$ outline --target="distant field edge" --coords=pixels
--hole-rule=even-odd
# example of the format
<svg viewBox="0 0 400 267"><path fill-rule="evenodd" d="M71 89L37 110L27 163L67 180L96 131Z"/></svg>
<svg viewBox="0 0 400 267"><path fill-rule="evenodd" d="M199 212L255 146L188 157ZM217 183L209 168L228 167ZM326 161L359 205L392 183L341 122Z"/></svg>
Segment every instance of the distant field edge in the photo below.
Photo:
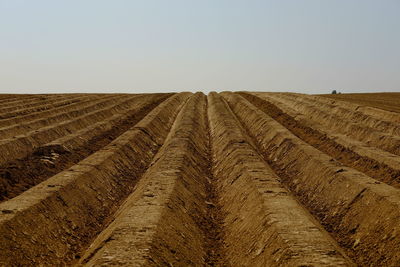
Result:
<svg viewBox="0 0 400 267"><path fill-rule="evenodd" d="M368 106L381 109L388 111L400 113L400 92L383 92L381 93L357 93L335 94L317 94L317 96L321 96L336 100L340 100L349 102L365 106Z"/></svg>

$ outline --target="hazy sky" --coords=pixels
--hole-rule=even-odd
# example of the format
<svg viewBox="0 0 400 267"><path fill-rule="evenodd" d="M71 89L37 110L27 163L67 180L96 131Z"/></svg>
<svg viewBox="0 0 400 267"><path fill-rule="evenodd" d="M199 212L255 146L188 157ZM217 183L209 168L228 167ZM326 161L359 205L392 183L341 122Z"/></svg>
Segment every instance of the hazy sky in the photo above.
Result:
<svg viewBox="0 0 400 267"><path fill-rule="evenodd" d="M328 93L333 89L346 92L400 91L400 0L394 0L216 0L70 0L0 0L0 93L91 92L128 92L238 90L281 91L292 91L310 93Z"/></svg>

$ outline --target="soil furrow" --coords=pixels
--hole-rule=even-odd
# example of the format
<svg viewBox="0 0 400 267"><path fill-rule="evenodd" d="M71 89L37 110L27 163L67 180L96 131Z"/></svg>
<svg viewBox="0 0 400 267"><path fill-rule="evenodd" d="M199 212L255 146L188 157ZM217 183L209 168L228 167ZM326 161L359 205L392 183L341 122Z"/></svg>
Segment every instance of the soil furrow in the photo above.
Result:
<svg viewBox="0 0 400 267"><path fill-rule="evenodd" d="M363 125L361 122L357 123L345 120L338 116L316 106L305 103L299 98L295 98L291 95L287 94L270 94L265 96L268 98L278 99L286 104L291 106L298 111L305 114L310 117L310 119L318 121L331 129L355 139L364 143L370 146L373 146L397 155L400 155L400 136L396 136L381 132L378 131L373 128ZM263 98L263 94L256 93L257 96Z"/></svg>
<svg viewBox="0 0 400 267"><path fill-rule="evenodd" d="M4 103L2 102L12 101L17 99L21 99L25 97L29 97L31 95L26 94L22 95L8 94L0 94L0 104Z"/></svg>
<svg viewBox="0 0 400 267"><path fill-rule="evenodd" d="M290 106L282 102L267 96L263 95L262 99L266 100L271 103L278 107L301 124L305 126L319 131L324 133L328 138L333 140L340 145L349 149L363 157L369 158L375 161L381 162L382 164L386 165L391 169L396 170L400 170L400 157L388 152L375 147L369 146L362 142L353 139L345 135L338 133L330 128L320 123L320 121L310 119L310 117L295 110Z"/></svg>
<svg viewBox="0 0 400 267"><path fill-rule="evenodd" d="M62 97L58 97L54 99L51 98L40 101L37 103L19 106L13 106L6 108L0 108L0 118L1 120L13 117L20 116L31 113L50 109L58 106L62 106L63 104L68 103L79 102L80 99L89 98L94 99L94 96L66 96Z"/></svg>
<svg viewBox="0 0 400 267"><path fill-rule="evenodd" d="M263 159L256 150L252 142L243 131L236 118L222 98L217 94L211 93L209 100L211 106L209 110L215 161L215 176L220 185L222 206L227 214L225 222L227 251L227 259L232 266L352 266L353 264L334 241L312 217L291 195L280 183L279 179L265 163Z"/></svg>
<svg viewBox="0 0 400 267"><path fill-rule="evenodd" d="M22 158L31 153L34 149L43 145L56 139L78 131L95 123L101 121L114 115L125 111L137 103L138 99L142 99L138 96L134 96L126 99L121 99L117 102L112 102L112 105L101 109L96 110L74 118L29 132L27 134L18 136L14 138L6 139L0 141L0 163L1 165L18 158Z"/></svg>
<svg viewBox="0 0 400 267"><path fill-rule="evenodd" d="M400 100L400 93L371 93L367 94L341 94L319 95L344 104L347 105L347 103L351 102L356 104L356 106L360 106L364 108L368 108L368 106L375 107L372 111L374 115L379 117L379 112L377 115L375 110L383 109L387 111L400 113L400 108L399 104ZM396 121L400 122L400 120Z"/></svg>
<svg viewBox="0 0 400 267"><path fill-rule="evenodd" d="M203 94L186 92L165 94L80 94L0 95L0 266L288 266L398 266L400 261L400 114L323 97L292 93L232 92ZM385 98L374 102L379 106L384 106Z"/></svg>
<svg viewBox="0 0 400 267"><path fill-rule="evenodd" d="M173 96L162 103L150 112L144 119L103 148L67 170L52 177L12 199L0 204L0 265L12 266L16 262L20 265L69 265L92 240L112 219L112 215L121 203L129 194L140 177L164 141L181 106L191 93L182 93ZM146 129L147 134L137 128Z"/></svg>
<svg viewBox="0 0 400 267"><path fill-rule="evenodd" d="M91 96L93 97L84 96L80 97L78 103L73 103L60 107L55 108L51 110L40 111L25 115L0 120L0 127L2 128L24 123L39 119L50 115L59 114L71 110L75 109L81 105L87 103L95 101L98 99L103 99L112 97L112 95L108 95L110 96L95 97Z"/></svg>
<svg viewBox="0 0 400 267"><path fill-rule="evenodd" d="M397 123L400 123L400 113L392 112L368 106L359 105L349 102L338 100L334 100L320 96L316 96L301 94L288 93L284 93L284 95L296 98L296 96L300 96L301 100L313 105L317 103L321 106L330 107L334 109L335 113L340 112L336 114L350 118L351 117L355 118L357 117L360 119L354 121L361 121L364 123L370 124L371 123L376 125L372 127L398 127Z"/></svg>
<svg viewBox="0 0 400 267"><path fill-rule="evenodd" d="M45 116L35 120L16 124L5 127L0 128L0 136L4 139L17 136L35 130L57 123L60 123L66 120L69 120L100 109L113 105L114 101L117 101L125 98L120 96L113 96L113 97L104 99L94 100L88 100L83 102L77 103L74 109L66 108L62 108L60 113L52 111L49 115L51 116Z"/></svg>
<svg viewBox="0 0 400 267"><path fill-rule="evenodd" d="M108 130L95 132L91 129L91 138L86 140L80 135L74 137L81 146L72 147L71 145L64 145L63 142L53 142L47 145L35 149L33 153L21 159L17 159L6 164L0 167L0 202L10 199L20 194L30 188L56 174L72 166L97 151L111 142L138 122L148 113L159 104L166 99L170 95L164 95L146 99L138 103L139 105L131 110L126 114L117 115L114 123L107 126Z"/></svg>
<svg viewBox="0 0 400 267"><path fill-rule="evenodd" d="M395 113L382 110L371 107L367 107L353 104L353 103L334 100L318 96L307 95L301 94L284 94L294 98L298 98L306 103L313 105L316 105L335 114L343 119L357 123L360 122L366 126L370 127L385 133L389 133L399 135L400 133L400 129L398 124L400 121L400 115Z"/></svg>
<svg viewBox="0 0 400 267"><path fill-rule="evenodd" d="M223 210L221 203L221 197L219 188L217 178L214 174L215 163L211 133L210 128L210 118L208 114L210 109L210 104L208 96L207 98L205 116L207 124L206 123L207 143L206 153L208 161L208 166L204 169L204 173L207 178L205 185L205 191L206 213L205 217L206 221L203 225L202 229L206 238L204 246L206 255L205 260L205 266L230 266L226 261L226 251L224 221L226 214Z"/></svg>
<svg viewBox="0 0 400 267"><path fill-rule="evenodd" d="M37 101L28 103L24 103L16 104L16 105L8 103L3 105L1 105L0 112L0 118L3 119L14 116L23 115L22 113L31 110L33 113L35 110L39 110L43 107L49 106L52 103L59 103L63 101L65 101L82 98L84 96L74 95L69 96L63 95L54 95L56 96L38 98ZM95 97L92 95L88 95L90 96L86 96L87 97Z"/></svg>
<svg viewBox="0 0 400 267"><path fill-rule="evenodd" d="M350 148L337 143L334 139L328 137L325 133L321 132L315 128L308 127L289 115L287 111L282 111L278 106L271 103L254 95L246 93L241 93L241 95L262 111L280 123L298 137L309 144L337 160L347 166L364 173L378 181L384 182L392 186L399 188L400 186L400 168L393 168L382 162L381 161L384 155L380 155L379 158L373 158L359 155Z"/></svg>
<svg viewBox="0 0 400 267"><path fill-rule="evenodd" d="M0 105L1 104L3 108L14 107L21 107L25 105L29 105L33 103L36 104L36 103L40 103L48 99L55 98L64 97L64 95L62 94L55 94L53 95L22 95L18 97L15 97L15 99L12 99L1 101Z"/></svg>
<svg viewBox="0 0 400 267"><path fill-rule="evenodd" d="M190 98L179 114L163 146L157 154L150 167L146 172L131 195L120 209L114 221L95 241L80 262L88 266L101 265L162 266L203 266L207 258L207 238L204 234L204 230L209 228L203 225L209 223L206 219L207 211L205 198L207 178L203 172L208 166L206 122L205 116L206 108L205 95L197 94Z"/></svg>
<svg viewBox="0 0 400 267"><path fill-rule="evenodd" d="M400 261L400 255L398 250L400 243L398 236L400 229L398 222L400 215L400 191L383 183L379 183L367 176L350 168L344 166L325 154L307 144L292 134L285 128L239 95L223 93L224 98L228 100L230 106L262 152L265 159L288 187L297 197L301 203L309 209L345 250L347 255L351 256L357 264L372 266L394 266Z"/></svg>

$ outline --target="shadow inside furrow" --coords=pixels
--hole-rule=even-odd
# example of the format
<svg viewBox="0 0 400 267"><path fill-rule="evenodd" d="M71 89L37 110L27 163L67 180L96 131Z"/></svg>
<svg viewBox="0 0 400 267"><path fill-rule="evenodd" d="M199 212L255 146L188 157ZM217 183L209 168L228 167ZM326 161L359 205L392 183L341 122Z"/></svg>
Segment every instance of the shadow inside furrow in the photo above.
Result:
<svg viewBox="0 0 400 267"><path fill-rule="evenodd" d="M207 207L205 224L201 227L205 235L205 246L206 256L205 260L206 266L226 266L224 247L224 220L226 215L223 211L220 201L220 195L213 172L212 148L211 143L211 138L210 134L208 112L205 113L207 124L207 138L208 136L207 149L208 167L205 171L208 182L205 186L206 195L205 200ZM207 102L207 111L208 109L208 100Z"/></svg>

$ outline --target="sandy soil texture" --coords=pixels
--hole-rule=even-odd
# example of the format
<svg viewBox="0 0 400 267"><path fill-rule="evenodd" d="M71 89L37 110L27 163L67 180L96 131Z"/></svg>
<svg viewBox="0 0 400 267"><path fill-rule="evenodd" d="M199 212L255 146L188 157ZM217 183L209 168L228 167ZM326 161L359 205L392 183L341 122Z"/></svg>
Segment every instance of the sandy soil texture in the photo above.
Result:
<svg viewBox="0 0 400 267"><path fill-rule="evenodd" d="M374 107L390 111L396 112L400 112L400 93L369 93L363 94L360 93L356 94L339 94L331 95L333 94L325 95L320 95L322 96L337 100L342 100L355 103L356 104Z"/></svg>
<svg viewBox="0 0 400 267"><path fill-rule="evenodd" d="M400 110L400 94L375 94L320 96L290 93L230 92L204 94L184 92L164 94L70 94L48 95L0 95L0 266L285 266L400 266L400 113L394 112Z"/></svg>

